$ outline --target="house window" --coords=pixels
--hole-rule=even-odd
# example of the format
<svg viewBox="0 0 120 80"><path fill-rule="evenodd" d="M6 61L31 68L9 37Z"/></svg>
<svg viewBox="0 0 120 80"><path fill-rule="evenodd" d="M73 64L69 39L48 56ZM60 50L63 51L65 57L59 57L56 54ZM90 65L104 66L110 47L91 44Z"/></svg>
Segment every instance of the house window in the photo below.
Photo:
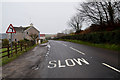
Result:
<svg viewBox="0 0 120 80"><path fill-rule="evenodd" d="M14 40L17 41L17 39Z"/></svg>
<svg viewBox="0 0 120 80"><path fill-rule="evenodd" d="M27 33L28 35L28 32Z"/></svg>

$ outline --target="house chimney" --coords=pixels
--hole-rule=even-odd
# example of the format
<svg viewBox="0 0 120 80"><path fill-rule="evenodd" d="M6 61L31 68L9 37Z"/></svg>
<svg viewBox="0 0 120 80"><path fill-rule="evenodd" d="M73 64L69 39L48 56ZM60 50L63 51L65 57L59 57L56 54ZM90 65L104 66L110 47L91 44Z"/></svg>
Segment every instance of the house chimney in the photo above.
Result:
<svg viewBox="0 0 120 80"><path fill-rule="evenodd" d="M32 22L30 25L31 26L33 26Z"/></svg>

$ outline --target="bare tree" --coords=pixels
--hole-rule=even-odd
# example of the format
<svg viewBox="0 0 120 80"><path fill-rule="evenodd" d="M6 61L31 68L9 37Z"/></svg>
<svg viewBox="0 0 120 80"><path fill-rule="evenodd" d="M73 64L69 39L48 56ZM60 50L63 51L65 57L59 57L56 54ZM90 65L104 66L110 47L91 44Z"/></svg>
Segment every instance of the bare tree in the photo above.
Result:
<svg viewBox="0 0 120 80"><path fill-rule="evenodd" d="M80 6L77 10L79 11L80 17L84 19L85 21L90 22L93 24L104 25L104 24L108 25L112 24L112 25L117 22L118 23L120 23L120 1L115 1L111 0L107 1L109 0L105 0L101 2L88 2L80 4Z"/></svg>
<svg viewBox="0 0 120 80"><path fill-rule="evenodd" d="M77 16L72 17L68 23L70 26L71 27L77 32L81 31L82 26L82 22L85 20L78 15L75 15Z"/></svg>
<svg viewBox="0 0 120 80"><path fill-rule="evenodd" d="M38 39L38 35L36 34L31 34L29 35L34 42L35 44L37 37Z"/></svg>
<svg viewBox="0 0 120 80"><path fill-rule="evenodd" d="M66 29L62 31L62 33L67 34L68 34L74 33L74 30L72 29Z"/></svg>

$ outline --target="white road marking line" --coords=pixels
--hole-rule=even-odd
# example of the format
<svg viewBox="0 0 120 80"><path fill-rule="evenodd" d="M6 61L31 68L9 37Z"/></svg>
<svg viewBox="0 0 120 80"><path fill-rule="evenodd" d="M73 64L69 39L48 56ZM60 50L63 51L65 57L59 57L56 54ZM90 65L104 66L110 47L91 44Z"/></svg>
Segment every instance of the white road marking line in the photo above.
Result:
<svg viewBox="0 0 120 80"><path fill-rule="evenodd" d="M83 54L84 55L86 54L74 48L70 47L70 49L71 49L78 52L79 53Z"/></svg>
<svg viewBox="0 0 120 80"><path fill-rule="evenodd" d="M67 46L66 44L62 43L62 45ZM56 42L59 43L61 44L61 42Z"/></svg>
<svg viewBox="0 0 120 80"><path fill-rule="evenodd" d="M104 65L118 72L120 72L120 70L117 69L105 63L101 63Z"/></svg>
<svg viewBox="0 0 120 80"><path fill-rule="evenodd" d="M68 45L64 44L62 45L66 46Z"/></svg>
<svg viewBox="0 0 120 80"><path fill-rule="evenodd" d="M47 46L49 49L51 47L49 43Z"/></svg>

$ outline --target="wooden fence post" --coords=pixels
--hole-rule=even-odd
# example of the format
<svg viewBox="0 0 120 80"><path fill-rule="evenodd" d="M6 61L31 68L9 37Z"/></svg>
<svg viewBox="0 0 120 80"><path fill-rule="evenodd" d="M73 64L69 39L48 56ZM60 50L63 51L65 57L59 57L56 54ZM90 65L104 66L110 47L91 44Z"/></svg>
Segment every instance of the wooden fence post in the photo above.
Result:
<svg viewBox="0 0 120 80"><path fill-rule="evenodd" d="M9 43L7 48L8 50L8 59L10 56L9 50L10 52L9 47Z"/></svg>
<svg viewBox="0 0 120 80"><path fill-rule="evenodd" d="M30 44L32 43L27 43L27 47L30 48Z"/></svg>
<svg viewBox="0 0 120 80"><path fill-rule="evenodd" d="M27 51L26 48L27 43L26 45L25 43L25 51Z"/></svg>
<svg viewBox="0 0 120 80"><path fill-rule="evenodd" d="M21 52L22 50L22 43L21 45Z"/></svg>
<svg viewBox="0 0 120 80"><path fill-rule="evenodd" d="M16 53L17 55L17 43L15 43L15 47Z"/></svg>

